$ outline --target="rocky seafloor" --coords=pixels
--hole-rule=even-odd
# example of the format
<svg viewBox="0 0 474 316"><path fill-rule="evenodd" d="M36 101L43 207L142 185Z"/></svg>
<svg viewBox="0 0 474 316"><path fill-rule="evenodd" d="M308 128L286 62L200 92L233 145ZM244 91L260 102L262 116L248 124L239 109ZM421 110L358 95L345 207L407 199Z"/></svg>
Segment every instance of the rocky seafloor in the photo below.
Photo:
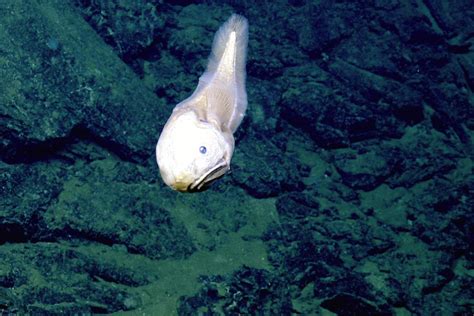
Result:
<svg viewBox="0 0 474 316"><path fill-rule="evenodd" d="M137 315L472 315L474 308L474 225L473 200L474 12L471 1L412 0L348 1L181 1L9 0L0 2L0 314L52 315L102 313ZM204 69L215 32L233 11L248 17L250 27L247 69L248 112L237 134L231 172L203 193L177 194L162 183L154 157L155 144L172 107L191 93Z"/></svg>

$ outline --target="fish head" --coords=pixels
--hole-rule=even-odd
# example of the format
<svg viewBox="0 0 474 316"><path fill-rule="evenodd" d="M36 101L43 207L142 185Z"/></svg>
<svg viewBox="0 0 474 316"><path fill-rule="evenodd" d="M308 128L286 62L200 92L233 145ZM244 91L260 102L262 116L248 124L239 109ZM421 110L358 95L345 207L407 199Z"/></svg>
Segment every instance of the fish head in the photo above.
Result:
<svg viewBox="0 0 474 316"><path fill-rule="evenodd" d="M156 147L156 157L162 179L167 185L176 190L184 192L190 192L201 191L207 188L209 184L224 175L230 168L230 162L234 147L234 140L231 134L223 133L217 126L202 119L199 119L197 114L193 111L188 111L177 115L172 115L163 129Z"/></svg>

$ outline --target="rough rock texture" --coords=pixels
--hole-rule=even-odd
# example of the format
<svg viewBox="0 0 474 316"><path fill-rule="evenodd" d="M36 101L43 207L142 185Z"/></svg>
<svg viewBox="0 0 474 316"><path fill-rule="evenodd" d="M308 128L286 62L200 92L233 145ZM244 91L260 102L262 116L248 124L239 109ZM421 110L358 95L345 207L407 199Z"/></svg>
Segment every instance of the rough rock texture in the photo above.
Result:
<svg viewBox="0 0 474 316"><path fill-rule="evenodd" d="M111 49L107 47L80 16L63 1L15 1L3 3L1 9L12 13L2 15L1 24L0 39L4 45L2 49L1 88L0 100L2 107L0 112L2 137L0 145L2 159L8 162L30 161L46 155L66 142L68 137L75 131L95 139L127 159L136 160L147 158L149 154L147 149L155 142L158 123L165 118L161 110L163 103L144 87L133 72L121 62ZM142 128L136 129L138 121Z"/></svg>
<svg viewBox="0 0 474 316"><path fill-rule="evenodd" d="M232 275L227 277L219 276L206 277L201 280L202 286L198 294L191 297L182 297L179 304L178 311L179 315L194 315L197 310L210 315L217 314L223 311L226 315L247 314L291 315L291 307L289 291L283 280L277 278L267 271L259 269L254 269L244 266Z"/></svg>
<svg viewBox="0 0 474 316"><path fill-rule="evenodd" d="M252 142L257 138L251 136L245 138L240 141L240 149L235 155L236 162L234 167L233 178L237 184L242 187L251 195L258 198L272 197L288 191L301 191L304 186L301 178L309 172L306 167L299 162L296 158L289 155L283 155L282 151L274 144L263 138L259 139L257 143Z"/></svg>
<svg viewBox="0 0 474 316"><path fill-rule="evenodd" d="M0 268L0 308L13 313L23 313L57 315L81 313L107 313L123 310L133 310L142 304L139 295L133 293L133 288L145 285L157 279L147 271L129 267L125 264L116 259L118 251L111 255L110 250L106 249L92 254L90 249L73 247L54 243L37 243L29 245L4 245L0 250L1 263Z"/></svg>
<svg viewBox="0 0 474 316"><path fill-rule="evenodd" d="M0 2L0 314L67 315L116 312L153 315L314 315L332 313L340 315L470 315L473 309L474 215L473 139L474 121L474 15L471 1L311 1L307 0L247 1L153 1L20 0ZM173 106L192 93L205 66L214 33L232 11L248 17L250 30L247 70L248 112L237 132L231 173L200 194L180 194L164 187L154 159L154 145Z"/></svg>
<svg viewBox="0 0 474 316"><path fill-rule="evenodd" d="M137 57L145 55L149 52L153 55L155 48L161 47L154 45L159 45L162 33L166 31L165 26L165 17L159 13L161 8L154 3L146 0L129 2L125 1L119 1L101 2L81 0L73 0L72 2L77 6L82 8L81 12L84 18L101 36L106 43L114 47L119 56L127 61L131 61Z"/></svg>

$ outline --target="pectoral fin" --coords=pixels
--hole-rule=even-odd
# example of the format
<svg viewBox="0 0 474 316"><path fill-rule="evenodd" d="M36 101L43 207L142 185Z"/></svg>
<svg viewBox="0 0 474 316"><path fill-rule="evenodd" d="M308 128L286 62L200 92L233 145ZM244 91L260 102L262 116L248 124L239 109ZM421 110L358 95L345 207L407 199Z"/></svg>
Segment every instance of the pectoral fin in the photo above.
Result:
<svg viewBox="0 0 474 316"><path fill-rule="evenodd" d="M230 129L229 125L235 112L235 104L236 98L235 94L226 87L216 87L210 86L205 93L206 98L207 114L208 120L216 122L219 124L221 129Z"/></svg>

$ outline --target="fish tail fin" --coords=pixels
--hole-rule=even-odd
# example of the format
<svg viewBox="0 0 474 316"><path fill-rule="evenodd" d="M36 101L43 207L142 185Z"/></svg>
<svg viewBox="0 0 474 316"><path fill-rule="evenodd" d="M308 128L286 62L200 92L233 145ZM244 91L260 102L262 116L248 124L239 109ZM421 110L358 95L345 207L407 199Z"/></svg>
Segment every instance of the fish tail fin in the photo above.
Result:
<svg viewBox="0 0 474 316"><path fill-rule="evenodd" d="M248 39L248 22L246 18L240 15L232 14L228 20L221 26L215 35L211 53L208 61L208 65L205 73L200 79L208 82L216 78L213 76L217 73L222 73L221 67L229 67L228 63L232 63L234 71L232 75L233 93L234 99L232 112L229 118L228 125L229 129L234 132L240 124L244 116L247 106L247 97L245 85L246 77L246 62ZM233 45L234 51L230 54L226 51L229 41L236 41Z"/></svg>

